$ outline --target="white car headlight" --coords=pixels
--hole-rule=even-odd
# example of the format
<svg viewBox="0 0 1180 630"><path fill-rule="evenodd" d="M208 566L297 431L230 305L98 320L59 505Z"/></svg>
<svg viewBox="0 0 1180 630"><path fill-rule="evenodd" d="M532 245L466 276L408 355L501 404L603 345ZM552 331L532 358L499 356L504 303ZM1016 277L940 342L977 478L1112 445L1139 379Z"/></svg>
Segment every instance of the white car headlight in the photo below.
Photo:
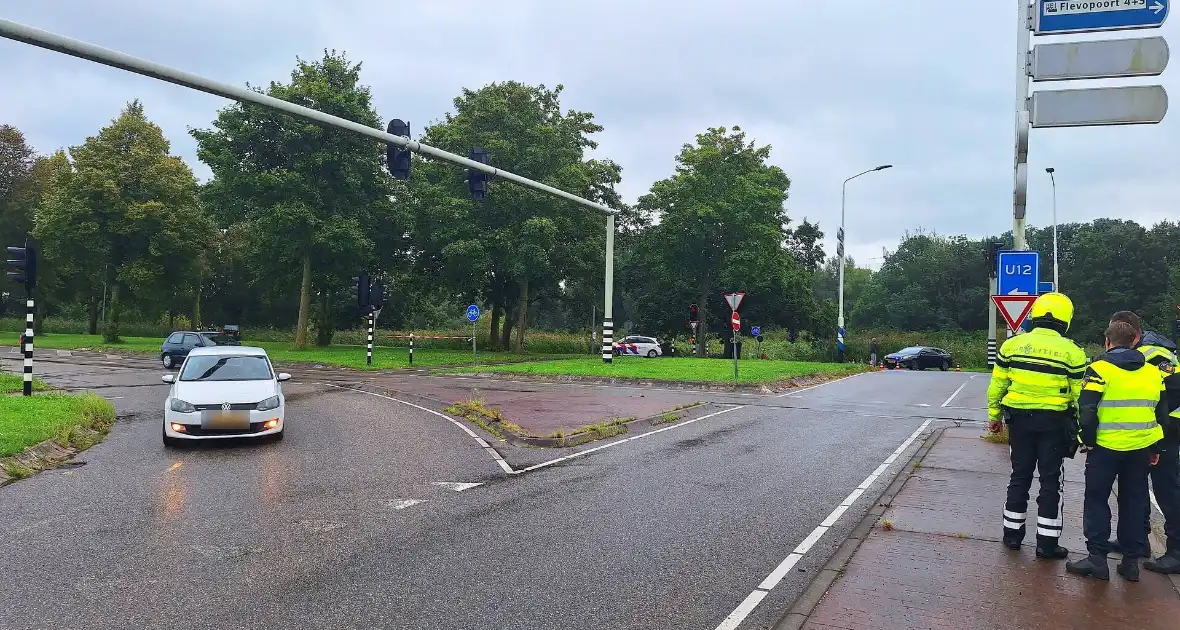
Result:
<svg viewBox="0 0 1180 630"><path fill-rule="evenodd" d="M276 395L261 401L256 408L259 411L266 411L276 409L279 405L279 397Z"/></svg>
<svg viewBox="0 0 1180 630"><path fill-rule="evenodd" d="M196 411L196 409L191 403L177 398L173 398L170 403L170 410L181 413L192 413Z"/></svg>

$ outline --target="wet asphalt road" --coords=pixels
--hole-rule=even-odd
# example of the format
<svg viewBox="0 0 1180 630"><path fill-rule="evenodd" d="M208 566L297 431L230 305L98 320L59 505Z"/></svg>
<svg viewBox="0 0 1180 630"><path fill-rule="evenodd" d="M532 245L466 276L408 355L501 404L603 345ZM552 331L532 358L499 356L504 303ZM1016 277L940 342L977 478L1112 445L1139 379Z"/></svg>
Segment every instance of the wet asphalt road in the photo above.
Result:
<svg viewBox="0 0 1180 630"><path fill-rule="evenodd" d="M726 412L520 474L507 474L474 438L444 418L388 399L308 381L316 374L299 372L288 386L288 433L284 442L165 450L159 439L165 385L159 383L160 370L146 362L86 360L94 365L40 362L39 372L59 387L86 387L112 399L122 416L107 440L77 458L86 465L50 471L0 489L0 520L7 524L0 545L0 628L715 628L826 516L928 418L981 418L986 377L963 373L874 372L781 397L709 395L708 413ZM746 619L740 628L771 628L911 453L917 442L848 510ZM516 471L571 452L499 448ZM459 492L438 482L482 483Z"/></svg>

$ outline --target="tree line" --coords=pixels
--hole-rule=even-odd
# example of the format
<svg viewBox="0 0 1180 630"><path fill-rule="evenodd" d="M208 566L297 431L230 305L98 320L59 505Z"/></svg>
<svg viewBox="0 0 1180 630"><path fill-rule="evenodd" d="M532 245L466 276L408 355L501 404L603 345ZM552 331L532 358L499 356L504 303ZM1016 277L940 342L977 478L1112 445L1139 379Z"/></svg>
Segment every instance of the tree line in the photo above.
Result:
<svg viewBox="0 0 1180 630"><path fill-rule="evenodd" d="M201 183L136 100L107 125L77 145L39 156L13 126L0 126L0 238L12 246L31 233L42 245L38 323L46 314L86 320L89 331L117 341L122 321L156 321L169 327L219 322L291 330L297 347L330 344L335 331L360 326L353 279L361 269L382 277L390 293L380 324L395 329L445 328L459 323L468 302L483 306L494 348L524 350L531 329L586 331L600 325L606 221L597 213L535 191L493 179L486 200L470 199L463 169L416 155L410 179L395 180L384 170L385 147L363 136L297 119L250 104L227 105L208 125L189 130L214 177ZM766 327L831 340L836 320L836 260L823 252L820 224L788 216L790 177L771 162L771 146L758 144L738 126L706 128L674 156L669 175L630 205L616 191L624 176L617 162L588 156L602 128L591 113L561 107L562 88L508 81L461 91L449 112L425 127L416 139L456 154L483 147L491 164L617 209L614 325L647 334L688 338L688 305L698 304L704 330L720 333L729 327L723 292L746 291L742 318ZM846 260L846 307L850 328L980 331L987 323L983 242L918 232L907 236L874 273ZM1062 285L1079 306L1079 323L1088 331L1115 308L1132 308L1162 322L1174 302L1177 225L1164 223L1149 230L1124 220L1060 226ZM298 60L288 80L254 90L376 128L385 128L361 79L361 64L327 50L319 60ZM1030 243L1047 253L1045 230L1030 230Z"/></svg>

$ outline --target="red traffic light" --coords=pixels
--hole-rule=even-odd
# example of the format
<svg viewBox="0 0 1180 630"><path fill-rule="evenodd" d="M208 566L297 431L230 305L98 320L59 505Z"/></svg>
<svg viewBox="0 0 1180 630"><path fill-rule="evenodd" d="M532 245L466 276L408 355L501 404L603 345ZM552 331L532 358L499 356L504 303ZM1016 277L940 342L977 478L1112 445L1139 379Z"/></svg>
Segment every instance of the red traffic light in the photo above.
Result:
<svg viewBox="0 0 1180 630"><path fill-rule="evenodd" d="M695 322L699 321L699 316L698 307L695 303L690 306L690 321Z"/></svg>

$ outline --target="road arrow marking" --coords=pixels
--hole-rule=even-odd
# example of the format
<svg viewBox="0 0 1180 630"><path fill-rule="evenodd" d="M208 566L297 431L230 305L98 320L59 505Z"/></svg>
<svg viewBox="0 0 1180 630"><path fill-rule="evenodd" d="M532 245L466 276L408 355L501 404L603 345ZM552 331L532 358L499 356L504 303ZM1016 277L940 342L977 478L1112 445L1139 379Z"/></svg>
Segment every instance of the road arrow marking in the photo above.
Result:
<svg viewBox="0 0 1180 630"><path fill-rule="evenodd" d="M401 510L423 502L422 500L412 499L403 499L401 500L391 501L387 504L395 510Z"/></svg>
<svg viewBox="0 0 1180 630"><path fill-rule="evenodd" d="M460 492L464 490L483 485L483 483L445 482L433 482L433 485L439 486L450 489L456 492Z"/></svg>

